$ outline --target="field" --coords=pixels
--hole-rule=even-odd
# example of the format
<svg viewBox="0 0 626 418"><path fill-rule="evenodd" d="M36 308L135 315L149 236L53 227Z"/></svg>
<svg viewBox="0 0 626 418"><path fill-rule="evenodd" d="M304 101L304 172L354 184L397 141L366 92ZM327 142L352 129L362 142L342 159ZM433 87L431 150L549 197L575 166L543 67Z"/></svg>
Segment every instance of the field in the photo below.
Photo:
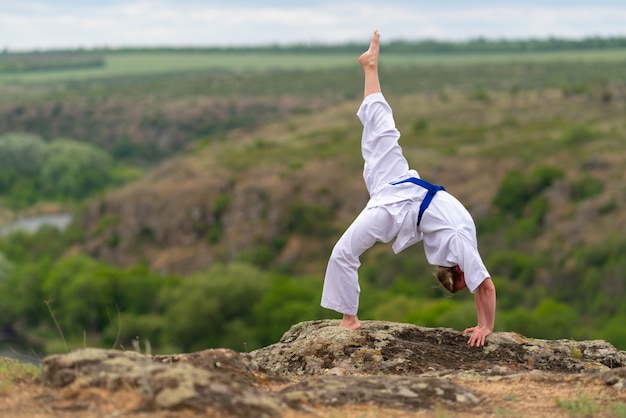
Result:
<svg viewBox="0 0 626 418"><path fill-rule="evenodd" d="M322 70L343 67L352 67L354 63L354 54L342 53L290 53L220 51L174 52L153 51L135 52L131 51L121 52L103 52L95 54L105 63L101 67L82 69L63 69L43 71L9 72L0 72L0 83L41 83L59 81L80 80L142 75L149 76L184 72L217 71ZM575 63L605 62L626 61L626 49L614 49L614 50L511 53L483 53L449 54L443 53L405 54L393 53L385 55L384 66L451 66L484 64ZM50 59L54 59L54 53L41 53L48 54Z"/></svg>

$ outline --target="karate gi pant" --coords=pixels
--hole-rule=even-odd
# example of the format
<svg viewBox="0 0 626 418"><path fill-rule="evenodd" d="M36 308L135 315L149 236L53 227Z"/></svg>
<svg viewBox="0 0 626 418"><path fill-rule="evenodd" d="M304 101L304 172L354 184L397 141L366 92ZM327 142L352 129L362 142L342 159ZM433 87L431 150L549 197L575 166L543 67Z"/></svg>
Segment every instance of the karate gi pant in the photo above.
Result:
<svg viewBox="0 0 626 418"><path fill-rule="evenodd" d="M390 196L384 204L368 205L357 217L340 238L333 249L328 263L323 288L321 306L345 314L356 315L358 310L360 288L358 280L358 270L360 266L360 256L377 242L389 242L400 233L403 228L416 229L415 217L406 215L415 211L416 201ZM361 105L357 114L363 125L363 131L361 143L364 162L363 177L371 199L384 191L392 181L410 175L408 163L398 142L400 134L396 128L391 109L380 92L366 97Z"/></svg>

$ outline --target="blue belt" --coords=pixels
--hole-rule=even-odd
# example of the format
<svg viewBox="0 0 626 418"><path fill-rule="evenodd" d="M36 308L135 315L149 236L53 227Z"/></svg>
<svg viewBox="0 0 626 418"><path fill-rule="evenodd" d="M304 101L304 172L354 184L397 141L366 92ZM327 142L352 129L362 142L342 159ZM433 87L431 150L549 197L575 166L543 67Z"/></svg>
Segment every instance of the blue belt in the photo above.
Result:
<svg viewBox="0 0 626 418"><path fill-rule="evenodd" d="M422 202L420 206L417 225L419 226L422 218L423 214L430 204L434 196L437 192L441 190L445 191L444 187L440 185L433 184L421 179L422 178L409 177L409 178L396 182L390 184L395 185L410 182L420 186L427 189L427 193Z"/></svg>

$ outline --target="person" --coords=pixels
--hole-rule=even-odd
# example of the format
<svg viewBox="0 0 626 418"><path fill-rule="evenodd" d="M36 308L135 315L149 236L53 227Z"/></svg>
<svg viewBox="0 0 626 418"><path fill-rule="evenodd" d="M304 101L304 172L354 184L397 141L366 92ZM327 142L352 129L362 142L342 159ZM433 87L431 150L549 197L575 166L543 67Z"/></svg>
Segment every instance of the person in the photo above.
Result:
<svg viewBox="0 0 626 418"><path fill-rule="evenodd" d="M360 289L358 279L360 256L377 242L389 242L394 238L393 251L397 253L422 240L428 263L436 267L436 275L443 287L453 294L467 287L474 295L478 322L476 326L464 330L464 334L469 334L468 345L477 347L483 346L488 335L493 332L496 303L495 287L477 249L476 229L472 217L463 205L442 187L423 181L416 170L410 169L399 144L400 132L396 129L391 108L382 94L378 71L380 35L376 29L371 39L369 49L358 58L364 73L364 98L356 114L363 125L361 145L364 162L363 176L370 198L366 206L336 243L329 258L323 286L321 306L343 314L340 326L351 329L359 329L361 325L357 315Z"/></svg>

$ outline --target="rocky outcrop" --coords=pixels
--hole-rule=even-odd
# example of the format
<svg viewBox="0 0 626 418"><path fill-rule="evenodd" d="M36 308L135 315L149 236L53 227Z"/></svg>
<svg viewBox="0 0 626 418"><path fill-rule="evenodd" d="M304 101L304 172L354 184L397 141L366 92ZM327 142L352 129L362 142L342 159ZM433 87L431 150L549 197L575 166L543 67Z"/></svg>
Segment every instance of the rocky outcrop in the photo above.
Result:
<svg viewBox="0 0 626 418"><path fill-rule="evenodd" d="M532 369L567 373L586 372L597 372L619 367L626 366L626 353L617 350L610 344L604 341L543 340L531 339L515 333L495 333L488 337L488 343L482 348L471 348L466 343L467 337L449 328L423 328L415 325L380 321L365 321L359 331L352 331L338 327L339 321L324 320L305 322L296 325L286 332L278 343L253 352L254 361L270 373L285 376L319 375L334 371L346 374L431 374L448 370L471 370L488 373L495 368L515 371Z"/></svg>
<svg viewBox="0 0 626 418"><path fill-rule="evenodd" d="M595 376L606 384L619 389L623 388L626 374L626 353L603 341L542 340L532 339L513 333L494 333L483 348L468 347L466 335L448 328L425 328L414 325L379 321L362 321L362 329L355 331L339 328L338 321L325 320L305 322L295 325L277 343L249 353L238 353L224 348L187 354L149 356L130 351L87 349L60 355L53 355L44 359L41 378L44 385L51 388L103 388L113 392L122 388L131 388L143 396L142 409L192 409L203 411L212 408L234 417L279 417L286 410L306 410L312 406L338 406L354 404L372 404L387 408L414 410L432 409L437 405L446 405L471 407L480 401L478 394L454 381L454 377L469 374L491 378L534 371Z"/></svg>
<svg viewBox="0 0 626 418"><path fill-rule="evenodd" d="M254 371L245 355L240 355L229 350L211 350L187 356L152 357L134 352L94 349L85 349L62 355L53 355L44 359L42 370L42 383L46 386L56 388L70 388L77 390L94 387L107 389L114 392L123 388L131 388L139 392L144 398L139 410L170 409L187 409L203 410L208 407L216 407L232 416L251 417L276 417L280 415L281 406L277 399L254 389L255 376Z"/></svg>

